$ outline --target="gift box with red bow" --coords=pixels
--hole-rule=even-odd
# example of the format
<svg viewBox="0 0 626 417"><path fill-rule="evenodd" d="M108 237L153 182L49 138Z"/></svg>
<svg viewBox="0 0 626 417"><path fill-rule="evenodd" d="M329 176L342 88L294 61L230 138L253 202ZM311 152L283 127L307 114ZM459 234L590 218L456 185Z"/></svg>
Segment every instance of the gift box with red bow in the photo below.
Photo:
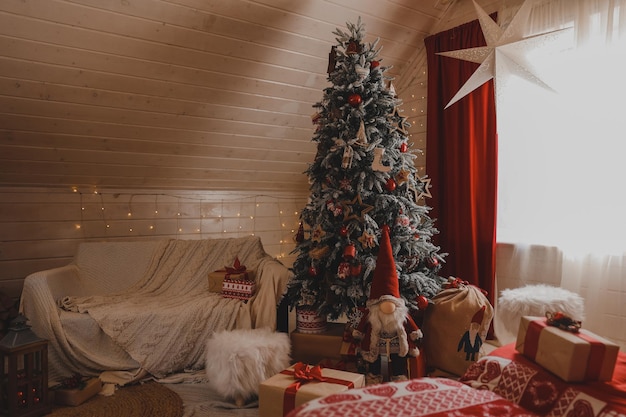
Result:
<svg viewBox="0 0 626 417"><path fill-rule="evenodd" d="M364 375L355 373L313 366L299 362L298 363L261 383L259 387L259 417L278 417L287 415L290 411L302 404L313 399L340 392L353 388L359 388L365 385Z"/></svg>
<svg viewBox="0 0 626 417"><path fill-rule="evenodd" d="M246 269L246 266L241 264L238 258L236 258L232 267L227 266L223 269L209 273L208 279L209 287L209 291L214 292L221 293L223 297L244 300L248 300L254 295L256 288L256 284L254 280L252 272Z"/></svg>
<svg viewBox="0 0 626 417"><path fill-rule="evenodd" d="M574 331L568 331L560 327L549 324L549 320L543 317L522 316L516 343L516 350L543 367L568 382L597 381L611 381L619 349L618 345L587 330L574 328Z"/></svg>

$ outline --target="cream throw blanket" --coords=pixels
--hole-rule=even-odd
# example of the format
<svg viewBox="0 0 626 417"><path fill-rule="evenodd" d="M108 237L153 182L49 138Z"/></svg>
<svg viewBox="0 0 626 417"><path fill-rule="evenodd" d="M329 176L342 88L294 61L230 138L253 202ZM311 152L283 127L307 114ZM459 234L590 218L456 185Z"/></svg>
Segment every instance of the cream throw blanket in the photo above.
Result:
<svg viewBox="0 0 626 417"><path fill-rule="evenodd" d="M162 255L153 259L144 276L124 291L104 296L66 296L57 301L64 310L89 314L110 338L140 364L142 369L157 377L163 377L168 374L185 369L204 367L206 341L214 331L234 328L243 308L249 310L252 302L245 304L240 301L224 298L207 290L207 277L209 272L231 265L237 255L248 270L258 270L267 262L277 262L264 252L258 239L237 239L175 240L168 241ZM251 324L249 320L242 327ZM258 281L264 276L257 276Z"/></svg>

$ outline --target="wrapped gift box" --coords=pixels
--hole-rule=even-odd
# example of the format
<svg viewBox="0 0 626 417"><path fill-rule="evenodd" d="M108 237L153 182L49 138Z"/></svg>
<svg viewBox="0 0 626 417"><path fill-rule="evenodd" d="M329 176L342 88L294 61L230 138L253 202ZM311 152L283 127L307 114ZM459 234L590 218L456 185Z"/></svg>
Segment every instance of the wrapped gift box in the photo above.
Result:
<svg viewBox="0 0 626 417"><path fill-rule="evenodd" d="M244 300L248 300L254 295L256 288L256 284L252 272L247 270L245 266L241 264L238 258L236 258L233 267L225 267L225 269L215 271L208 274L208 286L210 292L221 293L224 297Z"/></svg>
<svg viewBox="0 0 626 417"><path fill-rule="evenodd" d="M256 284L254 281L247 279L247 273L245 278L225 277L222 284L222 296L228 298L233 298L243 300L248 300L254 295L256 288Z"/></svg>
<svg viewBox="0 0 626 417"><path fill-rule="evenodd" d="M566 381L571 382L594 381L611 381L618 353L620 347L612 342L583 329L576 333L563 330L556 327L547 325L545 317L522 316L516 342L516 350Z"/></svg>
<svg viewBox="0 0 626 417"><path fill-rule="evenodd" d="M292 357L294 361L314 364L326 358L341 359L340 353L342 342L342 337L345 327L345 323L328 323L326 331L317 334L303 333L297 330L293 331L290 335L292 350Z"/></svg>
<svg viewBox="0 0 626 417"><path fill-rule="evenodd" d="M99 378L91 378L86 381L84 387L71 389L61 388L50 390L53 394L54 402L59 405L78 406L99 393L102 388L102 384Z"/></svg>
<svg viewBox="0 0 626 417"><path fill-rule="evenodd" d="M271 377L259 385L259 417L278 417L286 415L289 411L310 400L354 388L359 388L365 385L364 375L345 371L316 367L311 367L300 362L284 371ZM313 372L317 369L325 381L314 379L308 381L295 378L304 366Z"/></svg>

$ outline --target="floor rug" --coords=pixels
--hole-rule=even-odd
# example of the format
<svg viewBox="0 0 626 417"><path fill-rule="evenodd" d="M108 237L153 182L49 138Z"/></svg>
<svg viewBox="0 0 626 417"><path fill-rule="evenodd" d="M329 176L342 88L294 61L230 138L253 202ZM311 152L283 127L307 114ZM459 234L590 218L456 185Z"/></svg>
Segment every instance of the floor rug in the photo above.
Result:
<svg viewBox="0 0 626 417"><path fill-rule="evenodd" d="M148 382L141 384L131 385L117 389L113 395L109 396L97 395L79 406L73 407L54 407L48 417L82 417L86 416L93 417L143 417L148 416L171 417L183 417L183 401L179 395L164 385L154 382Z"/></svg>

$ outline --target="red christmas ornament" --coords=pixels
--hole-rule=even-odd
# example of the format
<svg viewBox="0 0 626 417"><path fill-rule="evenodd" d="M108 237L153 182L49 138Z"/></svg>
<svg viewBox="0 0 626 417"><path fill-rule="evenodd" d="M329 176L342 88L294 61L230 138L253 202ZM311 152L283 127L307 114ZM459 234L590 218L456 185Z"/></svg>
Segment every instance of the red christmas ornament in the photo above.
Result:
<svg viewBox="0 0 626 417"><path fill-rule="evenodd" d="M418 296L416 300L419 310L424 311L428 307L429 303L428 299L425 296L421 295L419 296Z"/></svg>
<svg viewBox="0 0 626 417"><path fill-rule="evenodd" d="M350 265L350 275L354 277L359 276L361 273L362 269L362 265L360 264Z"/></svg>
<svg viewBox="0 0 626 417"><path fill-rule="evenodd" d="M362 98L359 94L355 93L352 93L348 98L348 103L353 107L357 107L361 104L362 100Z"/></svg>
<svg viewBox="0 0 626 417"><path fill-rule="evenodd" d="M310 266L308 270L309 275L312 276L317 276L317 270L314 266Z"/></svg>
<svg viewBox="0 0 626 417"><path fill-rule="evenodd" d="M430 265L430 266L434 267L438 265L439 264L439 260L435 257L430 257L428 261Z"/></svg>
<svg viewBox="0 0 626 417"><path fill-rule="evenodd" d="M372 60L370 64L370 68L372 69L376 68L380 66L380 62L376 60Z"/></svg>
<svg viewBox="0 0 626 417"><path fill-rule="evenodd" d="M343 257L347 260L353 259L356 255L356 249L354 245L353 244L348 244L344 249Z"/></svg>
<svg viewBox="0 0 626 417"><path fill-rule="evenodd" d="M408 149L408 144L405 142L404 142L400 145L400 149L399 147L401 153L406 153Z"/></svg>
<svg viewBox="0 0 626 417"><path fill-rule="evenodd" d="M389 178L386 183L385 188L389 191L393 191L396 189L397 185L396 181L392 178Z"/></svg>
<svg viewBox="0 0 626 417"><path fill-rule="evenodd" d="M339 232L342 237L346 237L348 234L348 228L344 226L342 226Z"/></svg>

